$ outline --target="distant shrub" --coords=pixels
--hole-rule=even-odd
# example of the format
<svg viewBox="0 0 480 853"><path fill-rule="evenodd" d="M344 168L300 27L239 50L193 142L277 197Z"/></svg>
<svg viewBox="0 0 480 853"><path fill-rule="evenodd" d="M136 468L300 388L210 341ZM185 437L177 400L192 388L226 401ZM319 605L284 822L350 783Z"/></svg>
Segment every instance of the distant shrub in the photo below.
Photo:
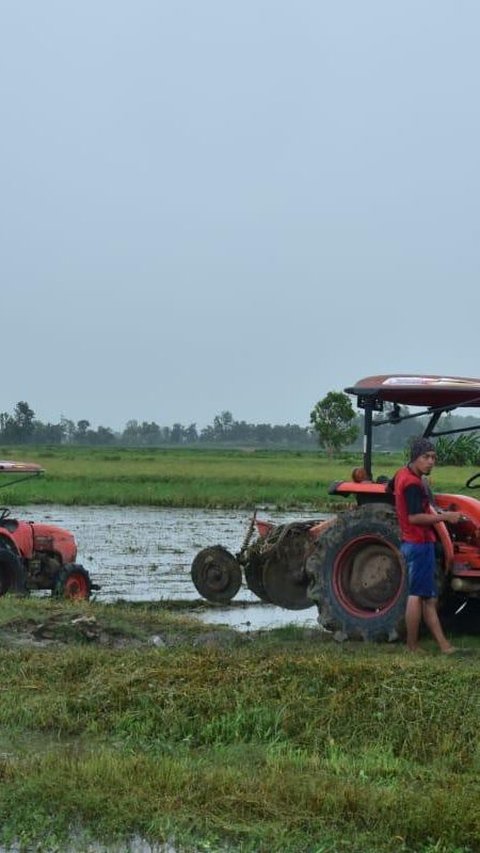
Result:
<svg viewBox="0 0 480 853"><path fill-rule="evenodd" d="M469 434L461 434L454 438L446 436L441 436L436 443L436 451L437 463L440 465L451 465L462 466L472 464L480 464L480 436L474 432Z"/></svg>

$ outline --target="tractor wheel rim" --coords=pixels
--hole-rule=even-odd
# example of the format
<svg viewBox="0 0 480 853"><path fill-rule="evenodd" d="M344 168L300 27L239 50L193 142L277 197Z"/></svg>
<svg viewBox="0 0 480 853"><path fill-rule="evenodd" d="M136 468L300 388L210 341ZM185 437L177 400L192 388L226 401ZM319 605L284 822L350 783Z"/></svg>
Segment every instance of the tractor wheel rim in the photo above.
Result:
<svg viewBox="0 0 480 853"><path fill-rule="evenodd" d="M380 537L365 536L356 538L342 549L335 560L333 571L333 585L337 599L350 614L367 618L372 618L388 611L394 606L401 596L404 576L404 569L399 551L390 542Z"/></svg>
<svg viewBox="0 0 480 853"><path fill-rule="evenodd" d="M75 574L71 574L65 581L64 591L65 597L76 599L83 599L88 598L88 585L87 580L83 575Z"/></svg>

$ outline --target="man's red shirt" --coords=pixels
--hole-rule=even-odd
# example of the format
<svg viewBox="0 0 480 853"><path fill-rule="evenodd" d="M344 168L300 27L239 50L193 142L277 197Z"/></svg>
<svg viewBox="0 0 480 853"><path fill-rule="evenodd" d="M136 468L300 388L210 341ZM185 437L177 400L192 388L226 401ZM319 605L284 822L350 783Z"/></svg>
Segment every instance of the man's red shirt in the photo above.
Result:
<svg viewBox="0 0 480 853"><path fill-rule="evenodd" d="M423 543L436 541L434 529L432 525L421 526L410 523L408 519L409 515L420 513L432 513L430 502L430 497L421 476L414 473L408 465L397 472L394 479L395 507L400 528L402 541L413 543Z"/></svg>

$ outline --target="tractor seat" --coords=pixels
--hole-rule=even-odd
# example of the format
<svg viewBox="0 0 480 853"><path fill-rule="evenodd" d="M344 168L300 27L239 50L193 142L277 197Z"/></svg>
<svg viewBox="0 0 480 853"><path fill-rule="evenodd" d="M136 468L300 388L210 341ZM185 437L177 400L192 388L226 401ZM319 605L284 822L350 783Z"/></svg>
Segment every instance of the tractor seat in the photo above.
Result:
<svg viewBox="0 0 480 853"><path fill-rule="evenodd" d="M10 532L15 532L18 527L18 520L10 518L5 518L0 524L0 528L4 528Z"/></svg>

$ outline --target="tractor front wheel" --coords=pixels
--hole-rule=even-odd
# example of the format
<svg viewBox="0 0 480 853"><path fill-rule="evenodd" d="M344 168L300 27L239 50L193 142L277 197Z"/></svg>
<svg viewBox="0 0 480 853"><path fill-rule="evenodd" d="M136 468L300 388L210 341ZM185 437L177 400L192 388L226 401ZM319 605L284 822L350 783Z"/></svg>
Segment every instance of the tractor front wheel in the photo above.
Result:
<svg viewBox="0 0 480 853"><path fill-rule="evenodd" d="M406 566L400 551L400 538L395 513L388 505L370 504L338 516L337 521L320 536L313 552L306 562L306 571L309 578L309 595L318 606L320 623L327 629L338 632L344 637L368 640L396 640L402 632L407 592L407 575Z"/></svg>
<svg viewBox="0 0 480 853"><path fill-rule="evenodd" d="M88 600L91 592L92 586L89 574L82 566L74 565L63 567L58 574L53 589L53 594L57 596L73 600Z"/></svg>

